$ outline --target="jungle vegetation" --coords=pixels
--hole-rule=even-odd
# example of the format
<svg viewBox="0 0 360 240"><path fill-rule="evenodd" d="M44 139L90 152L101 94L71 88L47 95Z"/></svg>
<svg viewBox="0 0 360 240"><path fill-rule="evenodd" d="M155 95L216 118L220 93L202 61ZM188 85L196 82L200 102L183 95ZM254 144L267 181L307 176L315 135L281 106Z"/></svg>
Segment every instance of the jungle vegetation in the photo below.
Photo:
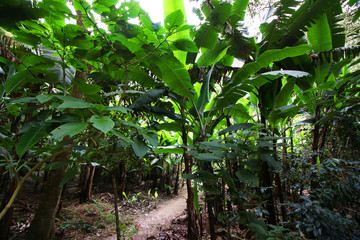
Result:
<svg viewBox="0 0 360 240"><path fill-rule="evenodd" d="M113 184L114 199L122 198L128 181L144 181L158 189L178 191L179 182L185 181L187 189L188 239L201 239L203 231L201 213L208 215L211 239L215 240L220 228L224 230L226 239L360 239L360 177L359 173L360 113L359 27L359 1L321 0L278 0L266 11L257 36L251 37L244 26L249 0L205 0L198 14L202 24L195 26L187 25L183 1L164 0L165 12L164 24L154 23L136 1L100 0L42 0L16 1L4 0L0 5L0 239L7 239L17 195L27 180L35 177L34 172L39 170L46 179L42 198L25 239L54 239L54 223L63 189L75 176L79 176L81 189L80 201L84 202L91 198L94 174L97 170ZM345 31L344 18L353 27ZM246 236L239 236L237 229L241 229ZM206 205L199 204L201 195Z"/></svg>

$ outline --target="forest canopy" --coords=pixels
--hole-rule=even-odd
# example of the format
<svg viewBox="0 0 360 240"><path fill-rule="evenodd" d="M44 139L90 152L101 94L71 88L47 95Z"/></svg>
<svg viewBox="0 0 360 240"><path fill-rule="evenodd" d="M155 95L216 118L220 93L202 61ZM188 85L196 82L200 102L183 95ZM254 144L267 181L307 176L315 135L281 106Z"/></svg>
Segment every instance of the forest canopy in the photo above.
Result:
<svg viewBox="0 0 360 240"><path fill-rule="evenodd" d="M321 0L289 0L267 1L269 5L257 0L206 0L195 11L202 23L197 26L187 25L184 1L164 0L164 23L154 23L137 1L99 0L92 1L76 0L25 0L17 1L3 0L0 6L0 240L14 237L13 228L18 196L32 184L35 188L29 194L42 194L30 218L30 224L21 231L25 239L54 239L59 236L59 219L62 213L61 204L71 186L76 186L77 193L69 193L83 203L91 201L93 188L104 189L111 193L114 212L110 213L118 239L131 239L122 220L118 202L127 199L132 186L140 185L148 190L163 192L176 195L183 181L187 192L187 230L184 239L271 239L360 239L360 178L359 174L360 138L360 62L359 1ZM263 17L257 35L249 35L245 18L261 13Z"/></svg>

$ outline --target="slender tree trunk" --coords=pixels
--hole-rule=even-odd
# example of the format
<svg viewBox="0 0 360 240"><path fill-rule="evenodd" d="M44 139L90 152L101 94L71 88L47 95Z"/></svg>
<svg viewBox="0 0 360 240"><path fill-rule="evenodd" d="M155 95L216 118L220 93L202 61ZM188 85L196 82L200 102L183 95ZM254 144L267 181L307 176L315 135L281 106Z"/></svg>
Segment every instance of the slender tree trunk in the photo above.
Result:
<svg viewBox="0 0 360 240"><path fill-rule="evenodd" d="M287 149L286 145L287 143L285 138L286 136L286 129L283 133L283 138L284 136L283 143L282 151L283 167L283 177L286 179L288 179L290 167L287 153ZM290 192L289 190L288 192L288 186L290 186L289 182L285 180L284 181L282 187L283 189L284 195L284 199L285 203L288 199L287 197Z"/></svg>
<svg viewBox="0 0 360 240"><path fill-rule="evenodd" d="M329 129L330 125L328 121L327 122L326 121L322 127L321 126L319 141L319 150L322 151L323 151L325 146L327 133Z"/></svg>
<svg viewBox="0 0 360 240"><path fill-rule="evenodd" d="M112 180L114 195L114 206L115 210L116 224L116 230L117 240L121 240L120 224L118 208L118 194L117 190L118 188L116 179L116 175L117 169L113 169L115 170L111 173L112 175Z"/></svg>
<svg viewBox="0 0 360 240"><path fill-rule="evenodd" d="M81 168L80 181L81 194L80 197L80 203L82 203L87 202L91 200L91 194L93 179L95 171L95 167L90 164L87 164Z"/></svg>
<svg viewBox="0 0 360 240"><path fill-rule="evenodd" d="M57 212L60 200L62 189L62 187L60 187L60 183L65 173L67 167L65 166L54 170L51 170L48 174L47 180L45 184L43 196L37 210L34 218L26 235L26 240L50 240L55 239L55 216ZM55 157L55 162L63 162L68 161L69 153L65 152L60 154Z"/></svg>
<svg viewBox="0 0 360 240"><path fill-rule="evenodd" d="M214 200L215 196L214 195L207 192L206 191L206 195L205 199L207 206L209 222L210 234L210 239L212 240L216 240L215 223L215 204ZM213 173L213 167L212 169L211 163L206 162L204 165L204 170L208 171L211 173ZM210 186L208 183L204 182L203 184L208 186L211 187L211 183Z"/></svg>
<svg viewBox="0 0 360 240"><path fill-rule="evenodd" d="M174 188L174 194L177 195L178 195L179 187L179 178L180 168L181 164L179 163L178 162L176 173L176 178Z"/></svg>
<svg viewBox="0 0 360 240"><path fill-rule="evenodd" d="M123 200L124 197L123 192L127 191L126 190L126 175L127 177L126 163L124 159L120 162L120 182L119 195L119 199L122 200Z"/></svg>
<svg viewBox="0 0 360 240"><path fill-rule="evenodd" d="M319 148L320 130L320 126L318 122L320 119L320 106L321 105L317 104L315 110L315 123L313 131L313 136L312 147L313 155L311 163L312 165L316 165L317 164L318 152Z"/></svg>
<svg viewBox="0 0 360 240"><path fill-rule="evenodd" d="M281 209L282 220L283 222L286 221L287 218L285 206L283 205L284 203L284 196L283 187L281 181L280 174L281 173L277 172L275 174L275 181L277 193L278 198L281 205L280 209ZM278 161L277 152L276 140L273 140L274 159L276 161ZM284 167L283 168L284 170Z"/></svg>

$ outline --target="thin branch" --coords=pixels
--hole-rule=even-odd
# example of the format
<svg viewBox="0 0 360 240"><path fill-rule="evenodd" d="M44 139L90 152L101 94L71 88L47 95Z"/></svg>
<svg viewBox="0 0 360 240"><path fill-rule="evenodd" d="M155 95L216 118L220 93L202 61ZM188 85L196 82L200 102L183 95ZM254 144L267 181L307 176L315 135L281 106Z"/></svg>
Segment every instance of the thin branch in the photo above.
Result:
<svg viewBox="0 0 360 240"><path fill-rule="evenodd" d="M65 152L69 152L81 139L80 140L72 144L68 149L64 149L47 157L35 165L21 180L17 186L11 197L9 201L0 214L0 220L5 216L6 212L10 209L14 202L19 192L26 180L33 172L39 168L46 162L52 158L60 154Z"/></svg>
<svg viewBox="0 0 360 240"><path fill-rule="evenodd" d="M62 151L55 153L49 156L41 161L32 168L21 180L13 193L11 198L0 214L0 220L3 218L6 213L10 208L14 202L21 188L25 182L26 179L36 170L43 164L47 161L53 157L58 155L66 151L67 150L62 150Z"/></svg>
<svg viewBox="0 0 360 240"><path fill-rule="evenodd" d="M169 35L165 37L165 39L161 42L159 44L153 51L151 51L144 56L137 60L135 60L131 62L130 62L126 64L130 65L134 64L143 60L153 53L160 48L161 45L169 38L171 34L169 34Z"/></svg>
<svg viewBox="0 0 360 240"><path fill-rule="evenodd" d="M111 42L108 40L106 36L100 29L97 25L97 23L93 21L89 15L88 9L83 5L83 1L81 0L79 2L80 4L83 8L85 12L85 14L88 20L93 24L96 29L102 36L107 43L107 44L111 49L114 53L119 59L121 63L125 68L125 70L127 70L127 66L123 61L120 56L116 53L116 49L112 46Z"/></svg>

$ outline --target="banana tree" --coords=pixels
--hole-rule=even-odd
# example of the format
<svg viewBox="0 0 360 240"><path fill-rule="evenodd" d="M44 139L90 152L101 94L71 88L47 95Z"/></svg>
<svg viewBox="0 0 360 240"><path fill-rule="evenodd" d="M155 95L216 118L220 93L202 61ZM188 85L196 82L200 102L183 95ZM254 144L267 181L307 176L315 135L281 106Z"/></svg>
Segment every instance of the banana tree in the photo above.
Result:
<svg viewBox="0 0 360 240"><path fill-rule="evenodd" d="M307 53L311 48L307 45L267 51L258 57L255 62L246 64L234 74L233 80L228 84L221 94L215 97L211 97L210 85L212 73L219 60L227 60L235 57L236 48L233 44L228 47L226 43L216 42L219 34L226 30L219 27L225 24L235 30L237 21L233 19L240 19L237 15L237 10L246 8L246 4L240 6L239 2L233 6L226 4L215 4L208 14L208 20L205 24L201 26L194 40L198 48L203 48L203 53L196 62L199 66L210 66L209 70L204 79L198 92L196 92L191 82L190 77L181 63L169 55L164 55L160 58L153 58L161 72L158 76L177 96L172 97L175 101L181 116L189 121L189 126L193 135L191 146L206 141L212 136L215 128L227 115L223 112L241 98L245 96L252 88L249 83L242 83L242 81L274 62L282 60L289 57L295 57ZM282 98L286 98L290 93L294 84L293 80L281 91ZM212 172L212 168L210 162L200 163L200 167L207 171ZM188 51L188 57L187 61L191 63L191 56L196 55L189 46L186 50ZM234 30L233 37L229 35L230 43L235 41L240 34ZM186 128L183 127L183 144L188 141ZM214 220L214 216L210 216L213 212L211 202L209 208L210 221ZM211 232L212 237L215 237L214 230L212 227ZM279 71L278 76L287 74ZM187 172L191 173L191 168L188 168ZM209 225L214 227L214 221ZM225 63L230 61L223 61L220 63ZM188 100L184 104L184 98ZM233 50L228 53L229 48ZM247 40L250 44L252 40ZM152 72L156 72L155 67ZM297 75L294 71L293 75Z"/></svg>

